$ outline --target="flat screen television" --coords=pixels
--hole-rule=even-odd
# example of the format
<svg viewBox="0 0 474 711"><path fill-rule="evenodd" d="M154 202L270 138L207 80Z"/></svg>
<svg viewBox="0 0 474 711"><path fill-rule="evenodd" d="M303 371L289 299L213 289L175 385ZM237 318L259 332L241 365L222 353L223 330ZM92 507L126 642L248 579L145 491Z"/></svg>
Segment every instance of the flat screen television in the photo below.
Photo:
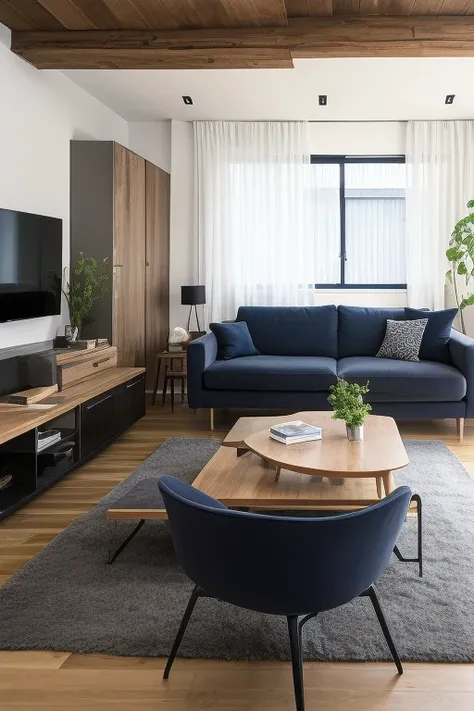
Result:
<svg viewBox="0 0 474 711"><path fill-rule="evenodd" d="M19 320L60 314L61 299L62 255L62 219L3 209L0 209L0 322Z"/></svg>

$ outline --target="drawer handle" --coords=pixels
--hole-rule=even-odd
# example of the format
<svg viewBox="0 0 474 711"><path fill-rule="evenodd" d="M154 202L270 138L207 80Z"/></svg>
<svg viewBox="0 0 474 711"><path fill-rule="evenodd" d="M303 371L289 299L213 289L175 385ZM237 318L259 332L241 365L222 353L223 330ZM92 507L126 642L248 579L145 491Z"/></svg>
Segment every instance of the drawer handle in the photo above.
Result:
<svg viewBox="0 0 474 711"><path fill-rule="evenodd" d="M86 406L86 410L90 410L104 402L112 398L112 394L90 405Z"/></svg>
<svg viewBox="0 0 474 711"><path fill-rule="evenodd" d="M141 379L138 380L132 383L128 384L127 384L126 388L128 389L133 387L138 384L142 383L144 381Z"/></svg>
<svg viewBox="0 0 474 711"><path fill-rule="evenodd" d="M102 363L104 363L111 359L109 358L111 357L106 357L93 363L93 367L97 367Z"/></svg>

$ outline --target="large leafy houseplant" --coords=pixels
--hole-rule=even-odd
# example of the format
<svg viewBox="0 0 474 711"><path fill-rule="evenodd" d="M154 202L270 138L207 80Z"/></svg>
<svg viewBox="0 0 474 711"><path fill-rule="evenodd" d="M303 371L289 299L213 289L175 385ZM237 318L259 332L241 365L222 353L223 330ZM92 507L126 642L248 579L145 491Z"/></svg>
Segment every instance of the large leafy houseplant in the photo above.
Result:
<svg viewBox="0 0 474 711"><path fill-rule="evenodd" d="M452 284L457 307L459 309L462 331L466 334L463 310L474 303L474 293L469 293L469 287L471 280L474 276L474 200L470 200L467 204L469 212L465 217L458 221L453 230L447 251L446 256L451 264L451 267L446 274L447 281ZM460 295L457 279L459 277L463 278L465 286L464 293Z"/></svg>
<svg viewBox="0 0 474 711"><path fill-rule="evenodd" d="M109 290L107 284L109 277L108 259L98 260L93 257L86 257L83 252L79 252L75 268L71 270L71 277L68 282L66 270L65 271L64 286L63 291L68 303L71 325L76 326L79 332L86 323L92 321L90 313L96 304L102 304L105 296Z"/></svg>
<svg viewBox="0 0 474 711"><path fill-rule="evenodd" d="M371 410L371 405L363 401L363 396L369 392L369 382L364 385L360 385L356 383L352 383L340 378L336 384L330 386L330 394L327 399L334 409L333 419L339 419L344 421L349 430L362 427L365 419Z"/></svg>

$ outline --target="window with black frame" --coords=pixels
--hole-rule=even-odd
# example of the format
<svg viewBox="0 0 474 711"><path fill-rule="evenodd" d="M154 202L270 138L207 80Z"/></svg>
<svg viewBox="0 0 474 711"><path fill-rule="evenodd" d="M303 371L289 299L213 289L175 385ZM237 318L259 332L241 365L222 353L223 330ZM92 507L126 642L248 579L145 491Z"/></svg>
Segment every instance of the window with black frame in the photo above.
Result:
<svg viewBox="0 0 474 711"><path fill-rule="evenodd" d="M405 199L406 173L404 156L374 157L344 156L311 156L311 217L314 227L317 252L321 257L316 266L316 288L406 288L405 247Z"/></svg>

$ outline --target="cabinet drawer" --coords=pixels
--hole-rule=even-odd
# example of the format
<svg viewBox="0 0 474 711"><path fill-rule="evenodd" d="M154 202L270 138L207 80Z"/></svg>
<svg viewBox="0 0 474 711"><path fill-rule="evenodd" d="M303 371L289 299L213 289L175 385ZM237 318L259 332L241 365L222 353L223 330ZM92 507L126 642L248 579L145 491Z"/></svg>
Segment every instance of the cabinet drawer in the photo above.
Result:
<svg viewBox="0 0 474 711"><path fill-rule="evenodd" d="M114 437L116 431L115 420L115 412L114 391L109 391L85 403L81 407L81 457L86 457L109 441Z"/></svg>
<svg viewBox="0 0 474 711"><path fill-rule="evenodd" d="M117 431L122 432L127 429L145 414L145 377L144 374L124 384L116 389L116 413Z"/></svg>
<svg viewBox="0 0 474 711"><path fill-rule="evenodd" d="M61 391L76 384L84 379L101 372L117 366L117 351L116 347L111 347L103 351L98 351L95 358L91 358L83 362L73 362L58 366L58 386Z"/></svg>

